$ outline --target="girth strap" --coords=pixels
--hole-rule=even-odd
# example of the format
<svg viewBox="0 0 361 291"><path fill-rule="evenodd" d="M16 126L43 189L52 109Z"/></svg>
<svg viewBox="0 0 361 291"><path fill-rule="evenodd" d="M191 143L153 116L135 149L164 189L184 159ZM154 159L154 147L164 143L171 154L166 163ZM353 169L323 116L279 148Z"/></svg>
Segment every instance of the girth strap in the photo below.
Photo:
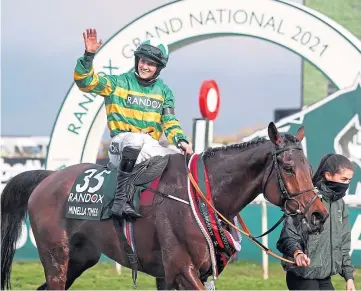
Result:
<svg viewBox="0 0 361 291"><path fill-rule="evenodd" d="M118 237L120 240L121 244L124 243L125 248L129 261L132 271L133 287L137 289L137 285L136 281L137 279L138 263L138 259L136 254L131 247L128 242L123 232L122 231L120 224L120 220L113 216L113 221Z"/></svg>

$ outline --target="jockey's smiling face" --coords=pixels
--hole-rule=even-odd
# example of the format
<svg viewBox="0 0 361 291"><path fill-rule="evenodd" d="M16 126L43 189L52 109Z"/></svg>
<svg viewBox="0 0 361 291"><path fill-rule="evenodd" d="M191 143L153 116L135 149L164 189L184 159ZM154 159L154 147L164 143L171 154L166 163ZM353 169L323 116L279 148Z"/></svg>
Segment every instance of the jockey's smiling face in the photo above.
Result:
<svg viewBox="0 0 361 291"><path fill-rule="evenodd" d="M140 57L138 65L138 69L139 75L142 79L148 79L152 77L155 73L157 69L157 64L154 62L153 62L150 60Z"/></svg>

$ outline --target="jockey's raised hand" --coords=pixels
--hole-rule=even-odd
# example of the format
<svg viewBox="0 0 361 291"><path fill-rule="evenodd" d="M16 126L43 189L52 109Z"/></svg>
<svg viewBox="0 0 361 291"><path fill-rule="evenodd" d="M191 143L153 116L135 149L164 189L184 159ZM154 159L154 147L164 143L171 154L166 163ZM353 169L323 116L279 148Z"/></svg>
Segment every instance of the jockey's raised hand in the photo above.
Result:
<svg viewBox="0 0 361 291"><path fill-rule="evenodd" d="M83 36L84 40L85 48L86 51L91 53L95 53L103 43L101 39L100 39L98 43L97 38L97 33L96 29L87 29L86 32L83 32Z"/></svg>

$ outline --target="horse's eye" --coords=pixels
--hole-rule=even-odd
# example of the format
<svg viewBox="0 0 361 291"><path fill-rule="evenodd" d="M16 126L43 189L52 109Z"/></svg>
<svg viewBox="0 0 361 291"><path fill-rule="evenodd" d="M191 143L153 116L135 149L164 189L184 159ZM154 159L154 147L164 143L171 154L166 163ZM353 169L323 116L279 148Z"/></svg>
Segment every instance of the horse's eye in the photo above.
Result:
<svg viewBox="0 0 361 291"><path fill-rule="evenodd" d="M288 174L293 174L293 170L292 166L287 165L287 166L284 167L285 172Z"/></svg>

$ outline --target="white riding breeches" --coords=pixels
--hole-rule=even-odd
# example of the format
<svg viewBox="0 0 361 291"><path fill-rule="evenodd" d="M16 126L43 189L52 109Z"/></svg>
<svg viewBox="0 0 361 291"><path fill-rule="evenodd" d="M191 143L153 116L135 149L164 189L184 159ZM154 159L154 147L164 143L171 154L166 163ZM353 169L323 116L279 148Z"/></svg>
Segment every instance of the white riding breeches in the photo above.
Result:
<svg viewBox="0 0 361 291"><path fill-rule="evenodd" d="M174 154L179 153L178 151L161 146L158 141L153 138L148 134L142 133L123 132L113 137L109 146L108 152L110 163L118 169L120 162L121 158L121 154L125 146L129 146L142 149L141 150L137 158L136 165L148 159L153 156L164 156L168 154Z"/></svg>

